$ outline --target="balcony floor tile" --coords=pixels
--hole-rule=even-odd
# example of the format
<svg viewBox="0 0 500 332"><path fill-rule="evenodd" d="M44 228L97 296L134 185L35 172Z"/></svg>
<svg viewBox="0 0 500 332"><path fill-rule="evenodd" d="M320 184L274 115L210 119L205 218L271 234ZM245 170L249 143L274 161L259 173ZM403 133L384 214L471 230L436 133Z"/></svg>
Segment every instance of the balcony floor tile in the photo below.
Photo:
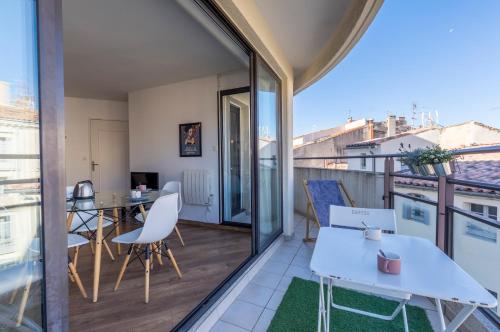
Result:
<svg viewBox="0 0 500 332"><path fill-rule="evenodd" d="M240 295L239 294L238 299L247 302L264 307L266 306L271 297L273 293L273 289L268 288L251 282L249 285L247 285Z"/></svg>
<svg viewBox="0 0 500 332"><path fill-rule="evenodd" d="M252 330L264 309L263 307L239 300L235 300L221 317L221 321L232 324L244 329L248 330Z"/></svg>
<svg viewBox="0 0 500 332"><path fill-rule="evenodd" d="M255 332L266 332L275 314L275 311L266 308L262 313L257 323L252 331Z"/></svg>

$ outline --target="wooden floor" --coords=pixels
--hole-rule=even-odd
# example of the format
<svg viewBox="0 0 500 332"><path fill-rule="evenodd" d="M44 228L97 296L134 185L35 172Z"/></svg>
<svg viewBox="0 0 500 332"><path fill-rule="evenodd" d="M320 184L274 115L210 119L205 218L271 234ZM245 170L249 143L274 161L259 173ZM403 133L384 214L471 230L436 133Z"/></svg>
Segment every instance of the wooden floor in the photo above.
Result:
<svg viewBox="0 0 500 332"><path fill-rule="evenodd" d="M90 299L83 299L75 284L70 282L70 327L71 331L162 331L170 330L239 265L249 256L251 243L250 232L235 231L221 226L215 228L178 224L186 246L182 247L174 232L169 238L169 245L183 274L183 278L179 280L168 259L163 258L164 266L159 266L155 260L154 268L150 276L150 304L144 304L144 268L138 260L129 265L119 288L115 293L113 289L126 248L122 247L122 255L112 262L104 249L99 298L98 303L92 303ZM88 244L80 249L80 257L78 261L78 271L88 294L92 294L92 284L93 258ZM116 254L116 247L112 244L112 249Z"/></svg>

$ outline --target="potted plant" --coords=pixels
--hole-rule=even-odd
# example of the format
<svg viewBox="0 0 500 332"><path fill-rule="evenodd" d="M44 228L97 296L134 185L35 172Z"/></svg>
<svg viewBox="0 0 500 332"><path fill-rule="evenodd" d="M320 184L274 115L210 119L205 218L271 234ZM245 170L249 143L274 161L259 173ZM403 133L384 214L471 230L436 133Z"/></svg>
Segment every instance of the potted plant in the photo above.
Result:
<svg viewBox="0 0 500 332"><path fill-rule="evenodd" d="M418 157L418 164L424 168L428 175L446 176L455 173L454 160L457 158L449 150L441 148L439 145L432 147L428 147L422 151Z"/></svg>
<svg viewBox="0 0 500 332"><path fill-rule="evenodd" d="M423 150L419 148L414 150L411 150L411 146L412 145L408 144L408 148L405 147L403 143L401 143L400 146L399 150L401 154L400 161L400 162L408 167L411 173L415 175L420 174L419 169L418 162L418 158L420 154Z"/></svg>

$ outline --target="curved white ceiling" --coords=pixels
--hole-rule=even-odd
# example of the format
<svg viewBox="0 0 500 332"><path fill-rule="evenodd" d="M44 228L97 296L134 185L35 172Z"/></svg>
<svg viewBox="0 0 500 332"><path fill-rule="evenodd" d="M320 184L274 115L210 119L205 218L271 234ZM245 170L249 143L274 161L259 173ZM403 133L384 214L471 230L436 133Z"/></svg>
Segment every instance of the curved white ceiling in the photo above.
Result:
<svg viewBox="0 0 500 332"><path fill-rule="evenodd" d="M270 27L277 41L288 59L294 70L294 77L307 69L321 49L325 46L353 1L349 0L255 0Z"/></svg>
<svg viewBox="0 0 500 332"><path fill-rule="evenodd" d="M220 42L220 38L217 38L174 1L156 0L63 0L64 72L66 96L103 99L126 100L128 92L214 74L241 69L245 67L240 58Z"/></svg>

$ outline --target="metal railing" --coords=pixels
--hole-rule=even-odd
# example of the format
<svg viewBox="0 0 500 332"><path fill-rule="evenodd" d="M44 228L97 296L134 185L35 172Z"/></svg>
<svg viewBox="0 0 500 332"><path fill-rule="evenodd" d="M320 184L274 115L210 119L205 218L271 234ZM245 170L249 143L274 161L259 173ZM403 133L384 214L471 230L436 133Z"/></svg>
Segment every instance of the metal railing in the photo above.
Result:
<svg viewBox="0 0 500 332"><path fill-rule="evenodd" d="M496 184L457 178L453 175L449 176L426 176L409 174L406 170L395 172L395 162L401 158L402 154L397 153L393 154L335 156L297 157L293 160L331 160L366 159L373 159L371 172L375 173L376 165L375 159L384 159L383 186L383 196L384 208L395 208L396 197L426 204L436 210L435 231L435 244L454 260L454 240L456 236L463 241L462 234L454 234L454 216L465 218L471 222L500 231L500 222L472 211L462 209L454 204L456 194L473 195L473 193L464 190L456 191L457 187L475 188L489 191L485 194L493 195L500 200L500 185ZM395 178L428 181L431 185L427 189L431 187L437 195L436 201L395 191ZM500 144L495 146L462 149L453 151L453 155L462 156L467 155L496 153L500 152ZM490 310L483 311L497 324L499 323L499 316ZM368 168L359 172L370 172ZM500 241L500 237L497 239L495 234L495 241ZM298 168L309 168L306 166Z"/></svg>

